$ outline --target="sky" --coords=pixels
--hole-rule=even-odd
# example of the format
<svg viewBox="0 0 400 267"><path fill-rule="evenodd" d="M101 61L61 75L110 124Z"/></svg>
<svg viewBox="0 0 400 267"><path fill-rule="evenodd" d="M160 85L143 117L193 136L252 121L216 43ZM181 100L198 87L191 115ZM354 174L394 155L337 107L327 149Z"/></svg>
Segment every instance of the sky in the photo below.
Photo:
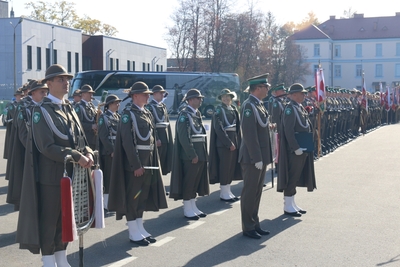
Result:
<svg viewBox="0 0 400 267"><path fill-rule="evenodd" d="M178 0L111 0L107 1L103 0L92 1L86 0L68 0L66 1L76 3L75 8L79 16L87 15L93 19L97 19L104 23L109 24L117 28L118 32L115 37L126 40L135 42L169 49L165 39L167 32L167 27L172 26L171 15L178 6ZM248 9L249 3L253 3L254 7L264 13L271 12L275 18L278 24L282 25L292 20L295 23L299 23L308 16L308 12L313 12L321 23L329 19L332 14L339 18L343 15L345 10L350 10L357 13L363 13L365 17L394 16L396 12L400 12L400 1L392 0L367 1L355 0L351 1L347 0L324 1L304 0L306 1L292 0L270 1L264 0L232 0L237 2L231 6L234 12L242 12ZM30 10L25 8L25 3L30 2L36 2L39 0L14 0L9 2L9 9L13 7L16 17L30 14ZM50 3L59 2L62 0L41 0Z"/></svg>

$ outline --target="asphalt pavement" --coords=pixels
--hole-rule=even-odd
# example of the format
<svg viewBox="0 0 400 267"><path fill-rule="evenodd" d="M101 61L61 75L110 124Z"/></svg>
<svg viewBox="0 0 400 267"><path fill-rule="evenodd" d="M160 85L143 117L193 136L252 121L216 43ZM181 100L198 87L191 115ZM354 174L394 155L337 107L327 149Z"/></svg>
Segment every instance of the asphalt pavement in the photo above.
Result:
<svg viewBox="0 0 400 267"><path fill-rule="evenodd" d="M115 221L115 216L106 217L106 229L90 229L84 236L84 266L92 267L151 266L191 266L195 267L220 266L317 266L400 266L400 241L398 228L400 224L400 179L399 175L400 141L400 124L381 127L341 147L334 152L315 161L315 169L318 189L313 192L307 192L305 188L299 188L295 202L308 213L296 219L283 214L283 195L271 187L271 172L267 171L266 180L270 182L264 188L259 215L262 227L269 230L271 234L258 240L242 237L240 221L240 203L229 204L219 200L219 185L210 185L211 192L210 196L198 198L198 207L209 215L197 221L188 221L184 218L181 201L168 200L169 208L158 212L145 212L144 217L144 226L158 241L148 247L137 247L129 243L126 220ZM0 158L0 266L14 267L29 266L41 266L40 255L34 255L24 250L19 250L15 240L18 212L13 212L13 206L6 204L7 184L5 179L6 160ZM79 245L76 241L68 245L68 260L72 266L79 266ZM233 182L232 191L239 196L242 188L242 182ZM0 153L3 152L5 128L0 127ZM164 178L164 183L168 191L169 175Z"/></svg>

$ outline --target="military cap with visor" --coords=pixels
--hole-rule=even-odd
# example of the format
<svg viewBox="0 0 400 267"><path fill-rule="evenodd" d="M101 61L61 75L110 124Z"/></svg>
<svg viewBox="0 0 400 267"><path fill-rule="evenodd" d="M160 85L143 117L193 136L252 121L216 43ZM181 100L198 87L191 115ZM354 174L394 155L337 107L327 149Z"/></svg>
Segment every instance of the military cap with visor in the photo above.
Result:
<svg viewBox="0 0 400 267"><path fill-rule="evenodd" d="M276 85L276 86L269 89L269 91L276 91L281 90L286 91L286 89L284 85L284 83L283 83Z"/></svg>
<svg viewBox="0 0 400 267"><path fill-rule="evenodd" d="M247 79L248 83L249 86L244 90L244 92L248 92L250 90L250 86L253 85L263 84L267 86L272 86L268 83L268 79L269 73L265 73L265 74L260 75Z"/></svg>
<svg viewBox="0 0 400 267"><path fill-rule="evenodd" d="M69 74L65 68L61 65L57 64L54 64L47 69L45 73L45 77L43 80L43 82L45 82L50 79L59 76L64 76L68 77L72 79L73 75Z"/></svg>

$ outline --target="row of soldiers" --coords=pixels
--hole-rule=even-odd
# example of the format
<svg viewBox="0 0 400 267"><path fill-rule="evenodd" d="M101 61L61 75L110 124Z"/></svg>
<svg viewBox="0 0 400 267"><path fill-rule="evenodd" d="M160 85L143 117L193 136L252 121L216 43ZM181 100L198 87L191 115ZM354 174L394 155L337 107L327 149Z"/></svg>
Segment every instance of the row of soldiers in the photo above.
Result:
<svg viewBox="0 0 400 267"><path fill-rule="evenodd" d="M315 159L333 151L338 147L363 134L379 126L387 121L394 122L399 108L386 110L382 107L381 102L380 95L376 94L367 93L367 105L362 105L362 93L358 90L354 89L350 90L344 89L340 89L326 88L326 97L324 102L318 104L315 86L305 88L308 92L304 101L303 105L309 113L309 116L315 131L314 140L315 151L314 156ZM266 103L267 103L273 122L279 124L281 118L277 114L281 113L285 105L288 101L287 97L287 90L282 83L270 89L272 95ZM274 120L274 113L277 118Z"/></svg>

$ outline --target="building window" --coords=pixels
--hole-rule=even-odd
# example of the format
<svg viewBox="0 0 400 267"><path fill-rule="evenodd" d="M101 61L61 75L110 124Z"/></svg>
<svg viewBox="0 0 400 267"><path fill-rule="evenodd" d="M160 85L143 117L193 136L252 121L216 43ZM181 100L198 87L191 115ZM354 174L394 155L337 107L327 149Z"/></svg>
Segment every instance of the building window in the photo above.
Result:
<svg viewBox="0 0 400 267"><path fill-rule="evenodd" d="M32 46L27 46L27 69L30 70L32 69Z"/></svg>
<svg viewBox="0 0 400 267"><path fill-rule="evenodd" d="M362 45L360 44L356 44L356 57L362 57Z"/></svg>
<svg viewBox="0 0 400 267"><path fill-rule="evenodd" d="M50 67L50 49L48 48L46 48L46 69Z"/></svg>
<svg viewBox="0 0 400 267"><path fill-rule="evenodd" d="M356 65L356 77L362 77L362 66L363 65L360 64Z"/></svg>
<svg viewBox="0 0 400 267"><path fill-rule="evenodd" d="M340 78L341 76L341 65L335 65L334 68L334 77L336 78Z"/></svg>
<svg viewBox="0 0 400 267"><path fill-rule="evenodd" d="M113 58L110 58L110 70L113 70L114 65L114 61Z"/></svg>
<svg viewBox="0 0 400 267"><path fill-rule="evenodd" d="M142 71L146 71L146 65L143 61L142 66Z"/></svg>
<svg viewBox="0 0 400 267"><path fill-rule="evenodd" d="M135 71L135 61L132 61L132 71Z"/></svg>
<svg viewBox="0 0 400 267"><path fill-rule="evenodd" d="M116 59L116 70L119 70L119 59Z"/></svg>
<svg viewBox="0 0 400 267"><path fill-rule="evenodd" d="M163 72L163 65L160 65L160 71Z"/></svg>
<svg viewBox="0 0 400 267"><path fill-rule="evenodd" d="M159 65L157 63L156 67L156 71L159 72Z"/></svg>
<svg viewBox="0 0 400 267"><path fill-rule="evenodd" d="M69 50L67 53L67 62L68 60L67 69L70 74L72 71L72 64L71 53Z"/></svg>
<svg viewBox="0 0 400 267"><path fill-rule="evenodd" d="M42 69L41 54L41 47L37 47L37 70L41 70Z"/></svg>
<svg viewBox="0 0 400 267"><path fill-rule="evenodd" d="M382 44L376 44L376 57L382 57Z"/></svg>
<svg viewBox="0 0 400 267"><path fill-rule="evenodd" d="M150 71L150 63L147 63L147 71Z"/></svg>
<svg viewBox="0 0 400 267"><path fill-rule="evenodd" d="M78 73L79 71L79 53L75 53L75 73Z"/></svg>
<svg viewBox="0 0 400 267"><path fill-rule="evenodd" d="M396 43L396 56L400 56L400 43Z"/></svg>
<svg viewBox="0 0 400 267"><path fill-rule="evenodd" d="M315 75L319 67L318 65L313 65L314 72L312 73Z"/></svg>
<svg viewBox="0 0 400 267"><path fill-rule="evenodd" d="M396 64L395 67L395 75L396 77L400 77L400 64Z"/></svg>
<svg viewBox="0 0 400 267"><path fill-rule="evenodd" d="M130 71L130 60L127 60L127 71Z"/></svg>
<svg viewBox="0 0 400 267"><path fill-rule="evenodd" d="M378 77L383 77L383 65L381 64L376 64L375 67L375 76Z"/></svg>
<svg viewBox="0 0 400 267"><path fill-rule="evenodd" d="M53 64L57 64L57 51L55 48L53 51Z"/></svg>
<svg viewBox="0 0 400 267"><path fill-rule="evenodd" d="M334 53L335 57L341 57L341 45L335 45L335 48Z"/></svg>
<svg viewBox="0 0 400 267"><path fill-rule="evenodd" d="M320 45L318 44L314 44L314 56L320 56Z"/></svg>

